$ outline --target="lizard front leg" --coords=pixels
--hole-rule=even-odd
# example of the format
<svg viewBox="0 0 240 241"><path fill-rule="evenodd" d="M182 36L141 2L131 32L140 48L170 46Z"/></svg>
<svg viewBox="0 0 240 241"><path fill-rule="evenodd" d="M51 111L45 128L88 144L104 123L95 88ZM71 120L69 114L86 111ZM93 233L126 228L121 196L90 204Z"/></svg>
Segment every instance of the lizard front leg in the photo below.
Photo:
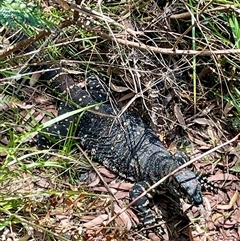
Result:
<svg viewBox="0 0 240 241"><path fill-rule="evenodd" d="M149 205L149 198L153 198L154 194L155 196L155 192L153 189L151 192L137 200L133 205L137 211L137 215L141 224L144 226L149 227L154 227L154 232L158 235L160 235L165 234L161 226L156 227L157 222L155 217L152 212ZM146 181L142 181L137 183L136 183L129 192L129 193L131 200L133 200L140 196L140 195L150 187L150 184Z"/></svg>

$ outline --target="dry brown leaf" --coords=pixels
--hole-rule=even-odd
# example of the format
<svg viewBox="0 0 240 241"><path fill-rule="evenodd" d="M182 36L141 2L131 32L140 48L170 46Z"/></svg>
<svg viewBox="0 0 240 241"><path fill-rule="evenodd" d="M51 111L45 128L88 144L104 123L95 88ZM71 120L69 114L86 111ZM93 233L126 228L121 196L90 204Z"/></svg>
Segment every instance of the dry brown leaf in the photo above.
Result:
<svg viewBox="0 0 240 241"><path fill-rule="evenodd" d="M59 5L65 10L69 10L70 8L69 4L64 0L56 0Z"/></svg>
<svg viewBox="0 0 240 241"><path fill-rule="evenodd" d="M135 94L132 92L130 93L129 93L125 95L118 100L118 102L121 102L132 98L132 96L133 98Z"/></svg>
<svg viewBox="0 0 240 241"><path fill-rule="evenodd" d="M88 185L88 187L93 187L98 185L100 181L100 179L97 175L95 179L95 180Z"/></svg>
<svg viewBox="0 0 240 241"><path fill-rule="evenodd" d="M34 86L39 79L41 77L42 73L34 73L31 77L29 83L29 84L31 87Z"/></svg>
<svg viewBox="0 0 240 241"><path fill-rule="evenodd" d="M211 145L206 143L199 139L198 139L195 137L189 132L187 132L188 136L191 141L192 142L197 144L201 146L200 148L203 148L204 146L204 149L209 149L213 146Z"/></svg>
<svg viewBox="0 0 240 241"><path fill-rule="evenodd" d="M64 198L63 195L59 195L54 194L50 195L49 200L50 204L54 207L58 206L63 203Z"/></svg>
<svg viewBox="0 0 240 241"><path fill-rule="evenodd" d="M218 219L224 217L222 213L214 213L212 216L212 221L214 222Z"/></svg>
<svg viewBox="0 0 240 241"><path fill-rule="evenodd" d="M93 187L94 192L95 191L102 192L108 192L108 189L104 187ZM109 190L110 190L112 194L116 194L117 192L117 190L112 188L109 188Z"/></svg>
<svg viewBox="0 0 240 241"><path fill-rule="evenodd" d="M237 219L240 224L240 209L238 209L236 215L236 221Z"/></svg>
<svg viewBox="0 0 240 241"><path fill-rule="evenodd" d="M129 197L129 192L123 191L119 191L114 195L117 200L123 199L127 197Z"/></svg>
<svg viewBox="0 0 240 241"><path fill-rule="evenodd" d="M135 212L131 209L127 209L126 211L131 218L133 220L135 220L133 221L137 224L139 224L139 220L136 214L137 213L133 213Z"/></svg>
<svg viewBox="0 0 240 241"><path fill-rule="evenodd" d="M204 118L197 118L195 119L191 122L196 123L202 125L208 125L213 126L213 122L211 120Z"/></svg>
<svg viewBox="0 0 240 241"><path fill-rule="evenodd" d="M26 241L32 236L27 234L26 235L18 239L18 241Z"/></svg>
<svg viewBox="0 0 240 241"><path fill-rule="evenodd" d="M237 201L239 194L237 190L236 190L230 201L228 205L217 205L217 207L218 209L227 210L231 209L236 201Z"/></svg>
<svg viewBox="0 0 240 241"><path fill-rule="evenodd" d="M9 109L10 107L10 109L14 109L18 107L17 104L20 104L21 102L17 97L9 95L1 94L0 95L0 109L1 111L5 110L5 111Z"/></svg>
<svg viewBox="0 0 240 241"><path fill-rule="evenodd" d="M233 228L237 223L237 220L235 219L230 219L232 220L228 219L224 222L224 228L227 229Z"/></svg>
<svg viewBox="0 0 240 241"><path fill-rule="evenodd" d="M215 131L212 127L208 127L210 128L207 128L207 135L210 137L208 138L212 141L211 142L215 141L213 142L216 144L218 140L216 140L217 136L216 132Z"/></svg>
<svg viewBox="0 0 240 241"><path fill-rule="evenodd" d="M25 122L29 122L28 121L33 115L35 111L34 109L31 109L29 113L25 111L21 111L21 115L25 117L24 118L22 122L21 123L21 124L25 124Z"/></svg>
<svg viewBox="0 0 240 241"><path fill-rule="evenodd" d="M36 96L35 99L35 103L44 104L46 104L50 102L51 100L51 98L45 95L38 95L40 96Z"/></svg>
<svg viewBox="0 0 240 241"><path fill-rule="evenodd" d="M148 236L150 239L150 240L155 241L162 241L162 238L158 237L155 233L151 232L150 232Z"/></svg>
<svg viewBox="0 0 240 241"><path fill-rule="evenodd" d="M71 206L73 204L73 200L72 199L68 197L68 198L65 199L65 203L67 206Z"/></svg>
<svg viewBox="0 0 240 241"><path fill-rule="evenodd" d="M81 220L85 222L87 222L93 220L96 216L88 214L88 215L81 216Z"/></svg>
<svg viewBox="0 0 240 241"><path fill-rule="evenodd" d="M129 88L122 86L118 86L114 84L111 82L110 81L110 86L111 90L112 90L119 93L124 92L128 90L129 90Z"/></svg>
<svg viewBox="0 0 240 241"><path fill-rule="evenodd" d="M227 116L230 111L232 110L233 106L230 102L227 102L223 110L223 115L226 116Z"/></svg>
<svg viewBox="0 0 240 241"><path fill-rule="evenodd" d="M179 106L180 105L175 104L177 105L174 105L174 113L178 121L182 126L184 128L186 128L186 123L183 116L182 112Z"/></svg>
<svg viewBox="0 0 240 241"><path fill-rule="evenodd" d="M40 112L39 114L38 112L38 114L35 118L36 121L40 122L43 118L45 114Z"/></svg>
<svg viewBox="0 0 240 241"><path fill-rule="evenodd" d="M109 187L119 189L128 191L132 188L134 184L130 183L119 183L113 182L109 184Z"/></svg>
<svg viewBox="0 0 240 241"><path fill-rule="evenodd" d="M38 125L35 123L39 123L41 121L45 114L40 112L40 113L35 110L36 109L31 109L30 112L22 111L21 110L21 115L24 117L21 122L21 126L22 125L24 126L24 130L27 131L31 131L33 126L34 126ZM34 115L36 115L38 116L33 118ZM18 129L20 127L19 125ZM28 139L29 141L29 138Z"/></svg>
<svg viewBox="0 0 240 241"><path fill-rule="evenodd" d="M109 216L106 214L102 214L100 215L94 219L88 222L83 224L82 226L86 228L90 229L102 224L103 222L107 220Z"/></svg>
<svg viewBox="0 0 240 241"><path fill-rule="evenodd" d="M128 230L130 230L132 226L132 224L131 220L127 214L128 213L124 212L119 215L120 219L124 222L123 223L127 229ZM114 211L116 214L120 212L121 210L121 208L116 204L114 204Z"/></svg>
<svg viewBox="0 0 240 241"><path fill-rule="evenodd" d="M16 106L21 108L22 109L30 109L34 107L36 105L27 105L23 103L24 104L19 103L15 103Z"/></svg>
<svg viewBox="0 0 240 241"><path fill-rule="evenodd" d="M0 157L5 157L9 154L7 152L0 152Z"/></svg>
<svg viewBox="0 0 240 241"><path fill-rule="evenodd" d="M238 162L240 162L240 144L238 141L237 146L233 147L229 147L229 155L236 155L238 158Z"/></svg>
<svg viewBox="0 0 240 241"><path fill-rule="evenodd" d="M235 176L229 173L216 173L218 174L212 175L209 177L208 178L209 181L230 181L239 180L238 177Z"/></svg>
<svg viewBox="0 0 240 241"><path fill-rule="evenodd" d="M187 230L188 236L190 241L195 241L197 240L194 240L194 238L192 233L192 229L189 225L187 228Z"/></svg>
<svg viewBox="0 0 240 241"><path fill-rule="evenodd" d="M107 169L103 167L101 167L97 169L99 173L104 174L106 177L111 178L115 178L116 176L111 172Z"/></svg>

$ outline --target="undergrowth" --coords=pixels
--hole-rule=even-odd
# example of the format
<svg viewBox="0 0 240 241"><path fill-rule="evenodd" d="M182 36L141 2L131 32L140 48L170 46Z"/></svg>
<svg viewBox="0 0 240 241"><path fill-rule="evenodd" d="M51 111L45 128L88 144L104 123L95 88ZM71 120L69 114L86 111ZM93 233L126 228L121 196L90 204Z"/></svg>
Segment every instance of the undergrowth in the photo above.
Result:
<svg viewBox="0 0 240 241"><path fill-rule="evenodd" d="M1 137L0 150L1 167L0 172L0 239L4 241L11 237L15 240L86 240L90 238L112 240L139 240L144 236L128 227L135 226L136 219L133 214L128 213L116 218L114 222L107 223L108 217L116 214L120 207L124 207L127 201L121 199L115 206L113 195L106 192L98 177L86 185L86 175L91 169L91 163L76 145L76 140L66 138L61 151L37 150L37 133L49 126L75 114L80 114L88 109L84 108L56 117L56 103L60 99L52 96L46 88L46 82L41 77L43 66L60 66L74 76L77 81L84 81L89 72L101 75L108 86L114 100L143 118L145 122L153 126L161 140L173 151L180 148L193 153L201 152L235 136L240 131L240 102L239 63L240 45L239 11L240 5L239 1L173 1L165 5L165 1L90 1L81 1L79 13L71 3L59 0L57 4L50 1L24 1L2 0L0 4L1 45L0 56L5 56L0 63L0 112L0 133ZM228 153L223 150L220 154L222 159L217 164L212 161L213 169L220 165L220 170L225 169L239 177L239 166L233 157L234 152L227 159ZM27 44L16 45L31 37L36 37L36 41ZM107 181L114 178L104 170ZM212 160L219 160L218 155L209 157ZM205 231L197 234L203 239ZM127 189L120 194L127 197ZM153 107L157 107L157 113L153 113ZM228 159L228 166L222 161ZM126 227L126 222L131 222L130 226ZM177 54L177 50L184 51Z"/></svg>

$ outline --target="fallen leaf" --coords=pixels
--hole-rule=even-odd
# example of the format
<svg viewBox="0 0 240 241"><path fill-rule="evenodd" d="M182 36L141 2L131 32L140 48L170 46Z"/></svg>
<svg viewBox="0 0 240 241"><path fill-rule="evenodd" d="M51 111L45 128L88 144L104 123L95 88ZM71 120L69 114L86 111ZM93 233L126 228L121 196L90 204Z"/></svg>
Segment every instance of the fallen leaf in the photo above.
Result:
<svg viewBox="0 0 240 241"><path fill-rule="evenodd" d="M124 92L128 90L129 90L129 88L122 86L118 86L114 84L111 82L110 81L110 86L111 90L115 91L116 92L120 92L118 93Z"/></svg>
<svg viewBox="0 0 240 241"><path fill-rule="evenodd" d="M101 225L104 221L108 219L109 216L105 214L101 214L103 215L100 215L94 219L88 222L83 224L82 226L89 229L92 228L97 227L95 226Z"/></svg>
<svg viewBox="0 0 240 241"><path fill-rule="evenodd" d="M41 77L42 73L36 73L32 74L32 75L30 79L29 84L31 87L34 86L39 79Z"/></svg>
<svg viewBox="0 0 240 241"><path fill-rule="evenodd" d="M223 115L226 116L227 116L229 112L233 109L234 106L229 102L227 102L223 110Z"/></svg>
<svg viewBox="0 0 240 241"><path fill-rule="evenodd" d="M89 184L88 187L93 187L98 185L100 181L100 178L97 176L94 181Z"/></svg>
<svg viewBox="0 0 240 241"><path fill-rule="evenodd" d="M213 126L213 122L205 118L197 118L195 119L191 122L196 123L202 125L209 125Z"/></svg>
<svg viewBox="0 0 240 241"><path fill-rule="evenodd" d="M69 10L70 9L70 5L64 0L56 0L59 5L65 10Z"/></svg>
<svg viewBox="0 0 240 241"><path fill-rule="evenodd" d="M27 234L26 235L18 239L18 241L26 241L32 236Z"/></svg>
<svg viewBox="0 0 240 241"><path fill-rule="evenodd" d="M227 219L224 223L224 228L227 229L233 228L237 223L237 220L233 219L229 220L231 219Z"/></svg>
<svg viewBox="0 0 240 241"><path fill-rule="evenodd" d="M212 216L212 220L213 222L222 217L223 217L223 214L219 213L214 213Z"/></svg>
<svg viewBox="0 0 240 241"><path fill-rule="evenodd" d="M108 192L108 189L104 187L93 187L94 192L95 191L104 192ZM112 194L116 194L117 192L117 190L112 188L109 188L109 190L110 190Z"/></svg>
<svg viewBox="0 0 240 241"><path fill-rule="evenodd" d="M150 232L148 235L148 238L149 236L150 240L155 241L160 241L163 239L159 237L155 234L156 233Z"/></svg>
<svg viewBox="0 0 240 241"><path fill-rule="evenodd" d="M20 107L22 109L30 109L34 107L36 105L27 105L23 103L23 104L18 103L14 104L18 107Z"/></svg>
<svg viewBox="0 0 240 241"><path fill-rule="evenodd" d="M125 213L127 212L123 212L119 215L120 219L124 222L123 223L127 229L128 230L130 230L132 226L132 224L131 220L127 214ZM121 212L122 209L116 204L114 204L114 211L116 214L120 212Z"/></svg>
<svg viewBox="0 0 240 241"><path fill-rule="evenodd" d="M236 201L237 201L239 194L237 190L236 190L230 201L228 205L217 205L217 207L218 209L227 210L231 209Z"/></svg>
<svg viewBox="0 0 240 241"><path fill-rule="evenodd" d="M134 184L130 183L119 183L113 182L109 184L109 187L119 189L128 191L132 188Z"/></svg>
<svg viewBox="0 0 240 241"><path fill-rule="evenodd" d="M180 105L175 104L177 105L174 105L174 113L178 121L185 130L186 127L186 123L183 116L182 112L179 106Z"/></svg>
<svg viewBox="0 0 240 241"><path fill-rule="evenodd" d="M209 149L213 146L211 145L206 143L201 140L196 138L193 134L188 131L187 133L189 138L191 141L192 142L193 142L201 146L203 146L207 148L205 149Z"/></svg>
<svg viewBox="0 0 240 241"><path fill-rule="evenodd" d="M107 169L103 167L101 167L97 169L99 173L103 174L107 177L110 178L114 178L117 176L115 175Z"/></svg>
<svg viewBox="0 0 240 241"><path fill-rule="evenodd" d="M208 176L208 181L230 181L239 180L239 178L238 177L233 175L229 173L218 173L214 175L213 175L209 177Z"/></svg>
<svg viewBox="0 0 240 241"><path fill-rule="evenodd" d="M117 200L123 199L127 197L129 197L129 192L123 191L119 191L114 195Z"/></svg>
<svg viewBox="0 0 240 241"><path fill-rule="evenodd" d="M125 95L118 100L118 102L121 102L127 100L131 98L135 95L132 91L131 93L129 93Z"/></svg>

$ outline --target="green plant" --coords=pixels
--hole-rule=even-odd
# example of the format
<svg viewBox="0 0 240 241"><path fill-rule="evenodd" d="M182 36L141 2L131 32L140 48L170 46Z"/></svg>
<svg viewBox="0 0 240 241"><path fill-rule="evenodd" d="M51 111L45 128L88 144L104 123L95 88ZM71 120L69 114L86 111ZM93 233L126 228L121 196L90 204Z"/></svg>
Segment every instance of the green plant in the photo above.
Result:
<svg viewBox="0 0 240 241"><path fill-rule="evenodd" d="M40 10L40 8L38 4L33 1L29 3L29 1L13 0L4 0L0 2L0 24L4 26L8 25L13 28L21 27L26 29L30 26L35 27L44 27L46 22L46 18L45 20L43 13Z"/></svg>
<svg viewBox="0 0 240 241"><path fill-rule="evenodd" d="M240 27L239 22L237 18L236 13L234 13L233 12L232 17L229 18L229 22L232 32L235 42L235 48L240 49Z"/></svg>
<svg viewBox="0 0 240 241"><path fill-rule="evenodd" d="M232 93L229 93L229 96L223 96L224 99L232 105L234 106L237 112L237 115L240 115L240 92L238 88L234 87L233 86L233 90Z"/></svg>

